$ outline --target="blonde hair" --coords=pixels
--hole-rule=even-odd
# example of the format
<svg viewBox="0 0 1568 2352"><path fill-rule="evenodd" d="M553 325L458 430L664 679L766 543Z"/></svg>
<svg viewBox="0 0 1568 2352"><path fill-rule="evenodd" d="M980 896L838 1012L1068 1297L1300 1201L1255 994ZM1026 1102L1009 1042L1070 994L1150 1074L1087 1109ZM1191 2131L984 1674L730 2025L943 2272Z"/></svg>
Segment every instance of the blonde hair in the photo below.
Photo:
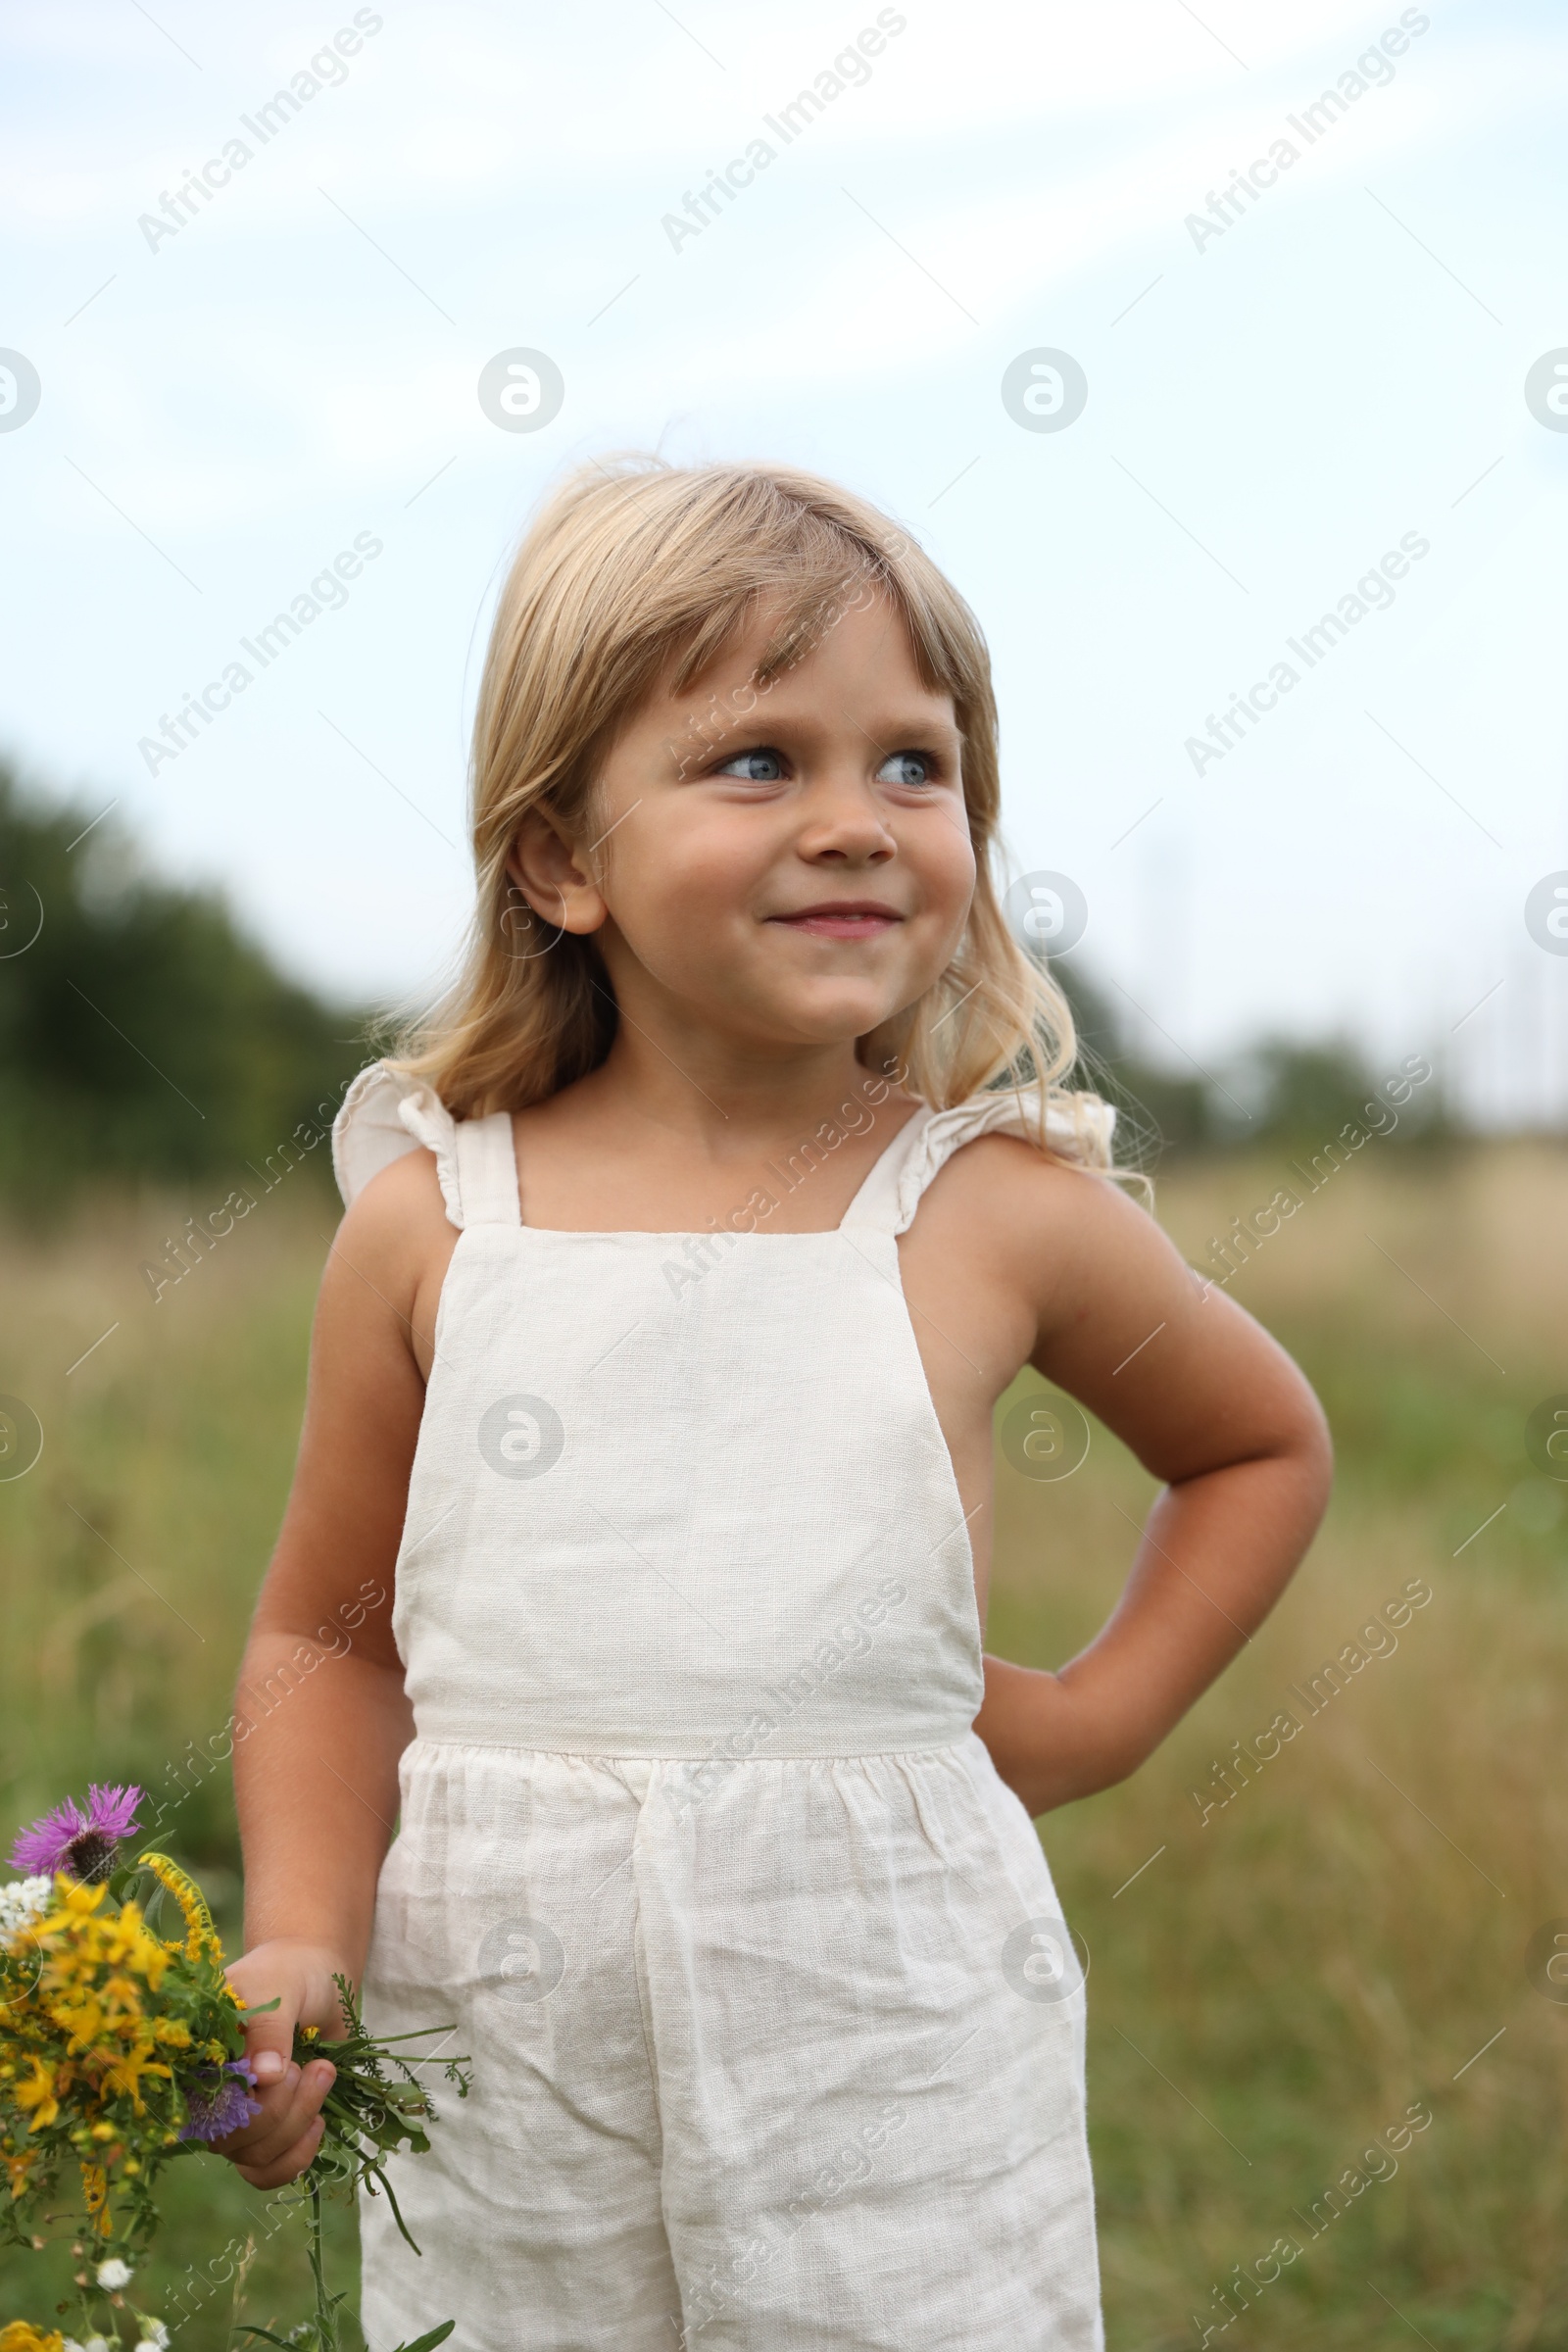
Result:
<svg viewBox="0 0 1568 2352"><path fill-rule="evenodd" d="M650 457L587 465L549 498L522 540L500 597L481 682L472 746L472 834L478 899L466 963L448 996L403 1039L397 1068L431 1085L456 1118L527 1107L596 1068L608 1054L618 1018L606 968L591 936L562 933L544 953L516 953L517 923L531 936L533 922L506 867L519 824L529 809L547 810L575 843L591 840L598 774L608 745L662 679L679 694L702 676L765 608L775 623L753 683L763 690L868 593L886 595L902 615L921 680L953 697L977 879L966 930L947 969L915 1004L857 1042L857 1058L940 1109L996 1087L1017 1089L1040 1146L1090 1165L1108 1166L1107 1122L1096 1098L1062 1086L1078 1055L1071 1011L1060 988L1013 940L996 896L1000 788L995 703L984 637L970 609L929 558L869 504L822 479L787 468L726 464L681 470Z"/></svg>

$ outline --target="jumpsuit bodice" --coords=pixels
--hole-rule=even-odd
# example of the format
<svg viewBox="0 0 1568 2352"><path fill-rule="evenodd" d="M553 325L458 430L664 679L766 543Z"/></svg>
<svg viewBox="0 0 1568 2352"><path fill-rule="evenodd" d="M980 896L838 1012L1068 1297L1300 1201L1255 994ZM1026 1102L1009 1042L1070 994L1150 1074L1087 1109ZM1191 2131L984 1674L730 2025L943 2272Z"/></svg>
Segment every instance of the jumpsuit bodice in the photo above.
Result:
<svg viewBox="0 0 1568 2352"><path fill-rule="evenodd" d="M462 1229L444 1283L397 1573L394 1628L419 1739L619 1756L835 1755L942 1747L967 1733L983 1696L980 1641L969 1532L903 1291L897 1243L933 1175L959 1145L988 1130L1025 1131L1015 1097L996 1096L907 1117L835 1229L770 1233L754 1206L751 1231L575 1233L522 1223L509 1114L455 1124L425 1089L404 1093L379 1065L357 1082L340 1122L339 1172L350 1197L396 1149L433 1149L450 1220ZM795 1180L808 1184L831 1147L818 1143L794 1155Z"/></svg>

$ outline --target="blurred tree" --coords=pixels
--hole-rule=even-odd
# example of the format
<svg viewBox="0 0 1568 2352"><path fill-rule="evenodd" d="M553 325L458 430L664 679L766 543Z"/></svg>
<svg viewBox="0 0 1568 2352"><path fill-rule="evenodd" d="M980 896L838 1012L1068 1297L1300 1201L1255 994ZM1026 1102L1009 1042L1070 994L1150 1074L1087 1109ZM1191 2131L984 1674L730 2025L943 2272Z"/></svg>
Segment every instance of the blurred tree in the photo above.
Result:
<svg viewBox="0 0 1568 2352"><path fill-rule="evenodd" d="M1228 1067L1227 1083L1253 1117L1244 1121L1231 1103L1221 1101L1215 1114L1218 1141L1247 1145L1266 1143L1289 1152L1311 1151L1339 1136L1348 1124L1382 1126L1395 1116L1398 1125L1387 1129L1388 1141L1435 1140L1450 1131L1440 1081L1427 1061L1427 1077L1409 1087L1408 1074L1398 1082L1409 1089L1403 1103L1389 1104L1383 1080L1398 1075L1398 1064L1375 1068L1353 1042L1345 1038L1310 1044L1272 1036L1250 1048Z"/></svg>
<svg viewBox="0 0 1568 2352"><path fill-rule="evenodd" d="M1076 960L1060 959L1049 967L1072 1004L1081 1049L1075 1083L1091 1086L1118 1107L1118 1159L1152 1172L1156 1163L1181 1153L1256 1149L1315 1150L1337 1137L1349 1121L1366 1124L1366 1106L1384 1099L1381 1080L1395 1072L1375 1070L1358 1047L1345 1039L1306 1043L1271 1036L1227 1060L1210 1076L1175 1076L1141 1057L1109 997ZM1414 1086L1388 1132L1392 1141L1438 1140L1453 1132L1439 1081L1435 1074Z"/></svg>
<svg viewBox="0 0 1568 2352"><path fill-rule="evenodd" d="M32 798L0 766L0 1194L36 1208L62 1200L86 1181L117 1174L177 1181L261 1163L325 1103L368 1055L365 1016L331 1008L278 972L263 950L244 937L218 892L168 885L142 875L129 838L110 820L92 826L91 813Z"/></svg>

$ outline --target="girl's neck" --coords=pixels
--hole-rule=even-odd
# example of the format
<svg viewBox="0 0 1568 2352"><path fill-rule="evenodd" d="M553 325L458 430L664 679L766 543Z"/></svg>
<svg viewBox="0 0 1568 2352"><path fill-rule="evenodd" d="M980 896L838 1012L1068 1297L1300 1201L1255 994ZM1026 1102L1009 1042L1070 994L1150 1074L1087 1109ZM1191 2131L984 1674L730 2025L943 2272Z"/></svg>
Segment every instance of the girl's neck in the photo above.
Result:
<svg viewBox="0 0 1568 2352"><path fill-rule="evenodd" d="M680 1139L699 1156L718 1161L750 1156L848 1113L850 1124L860 1123L868 1104L889 1101L888 1082L857 1060L853 1041L783 1051L769 1057L734 1047L728 1041L688 1037L678 1041L674 1052L623 1019L605 1063L554 1101L574 1123L653 1126Z"/></svg>
<svg viewBox="0 0 1568 2352"><path fill-rule="evenodd" d="M708 1057L697 1071L662 1066L663 1056L624 1029L602 1066L554 1097L513 1116L523 1223L546 1229L584 1232L702 1233L711 1227L740 1232L822 1232L838 1225L874 1163L916 1110L916 1100L840 1051L784 1059L775 1070L754 1061L715 1068Z"/></svg>

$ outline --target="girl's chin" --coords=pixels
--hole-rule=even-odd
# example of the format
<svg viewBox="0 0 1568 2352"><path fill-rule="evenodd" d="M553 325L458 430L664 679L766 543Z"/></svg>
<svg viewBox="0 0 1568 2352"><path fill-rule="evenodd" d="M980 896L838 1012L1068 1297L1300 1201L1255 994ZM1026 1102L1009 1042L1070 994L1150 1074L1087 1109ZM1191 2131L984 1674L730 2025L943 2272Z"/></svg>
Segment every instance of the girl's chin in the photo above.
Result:
<svg viewBox="0 0 1568 2352"><path fill-rule="evenodd" d="M774 999L770 1008L785 1025L823 1037L860 1036L891 1018L909 1000L885 989L845 988L826 980L798 990L782 993Z"/></svg>
<svg viewBox="0 0 1568 2352"><path fill-rule="evenodd" d="M902 988L880 973L874 986L863 976L835 975L788 976L736 968L697 992L682 985L682 975L672 968L662 975L662 985L679 1004L691 1028L728 1039L745 1050L787 1051L806 1046L826 1047L853 1042L897 1016L918 999L930 982L915 974ZM627 1006L630 1020L643 1021L634 998Z"/></svg>
<svg viewBox="0 0 1568 2352"><path fill-rule="evenodd" d="M751 1008L750 1018L743 1009L738 1021L734 1004L726 1008L724 1018L705 1020L705 1025L717 1035L727 1035L739 1050L765 1054L794 1054L805 1049L830 1050L842 1048L852 1052L858 1040L894 1016L891 1009L880 1004L865 1008L825 1008L819 1004L772 1004Z"/></svg>

